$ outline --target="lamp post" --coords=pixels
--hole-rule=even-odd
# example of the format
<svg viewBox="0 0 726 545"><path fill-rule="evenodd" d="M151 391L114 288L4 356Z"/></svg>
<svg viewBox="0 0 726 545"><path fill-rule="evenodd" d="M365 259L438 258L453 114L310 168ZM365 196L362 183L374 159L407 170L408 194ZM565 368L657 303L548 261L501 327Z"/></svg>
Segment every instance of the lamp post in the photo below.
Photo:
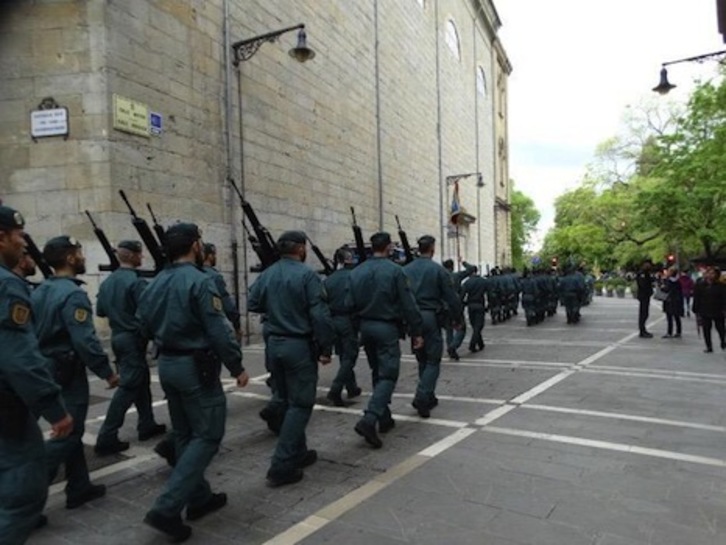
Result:
<svg viewBox="0 0 726 545"><path fill-rule="evenodd" d="M707 60L715 60L722 62L726 55L726 50L719 51L710 53L662 63L662 67L660 73L660 80L658 85L651 90L663 95L667 94L671 90L677 86L669 82L666 66L687 62L697 62L701 63Z"/></svg>
<svg viewBox="0 0 726 545"><path fill-rule="evenodd" d="M237 70L238 97L239 103L238 113L239 131L239 152L240 156L239 163L239 174L240 178L239 185L242 195L245 196L244 150L243 99L240 63L251 59L264 43L276 41L282 35L297 30L297 45L289 50L289 55L299 62L303 63L315 57L315 52L307 46L305 26L303 23L235 42L231 44L233 56L232 63ZM247 238L243 236L243 252L245 256L244 279L244 291L248 294L249 286L249 275L246 258L247 254ZM250 336L249 312L245 304L245 332L248 344ZM237 294L237 303L239 309L239 298ZM231 117L229 110L227 115Z"/></svg>
<svg viewBox="0 0 726 545"><path fill-rule="evenodd" d="M447 176L445 179L447 188L453 184L456 197L456 201L452 200L452 205L450 211L450 219L453 218L454 212L454 203L459 207L459 212L461 212L461 208L458 202L458 182L463 179L476 176L478 189L484 187L483 177L480 172L473 172L471 173L459 174ZM455 226L456 249L457 263L457 268L461 257L459 230L459 221L453 222ZM443 232L444 230L442 225L442 244L443 242Z"/></svg>

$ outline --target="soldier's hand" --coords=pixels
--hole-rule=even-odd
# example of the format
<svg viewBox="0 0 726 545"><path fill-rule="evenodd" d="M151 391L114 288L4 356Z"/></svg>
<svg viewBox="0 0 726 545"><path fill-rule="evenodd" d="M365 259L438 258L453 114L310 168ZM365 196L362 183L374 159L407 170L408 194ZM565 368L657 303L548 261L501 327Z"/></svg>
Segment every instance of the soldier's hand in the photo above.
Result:
<svg viewBox="0 0 726 545"><path fill-rule="evenodd" d="M236 331L235 329L235 336L236 340L240 343L242 342L243 335L241 330L237 329Z"/></svg>
<svg viewBox="0 0 726 545"><path fill-rule="evenodd" d="M249 381L249 376L247 372L243 371L241 374L236 377L237 385L237 386L241 388L246 387Z"/></svg>
<svg viewBox="0 0 726 545"><path fill-rule="evenodd" d="M114 373L112 376L107 379L107 381L108 389L112 389L118 387L120 380L120 378L118 374Z"/></svg>
<svg viewBox="0 0 726 545"><path fill-rule="evenodd" d="M51 425L51 431L50 436L53 438L63 438L68 436L73 430L73 421L72 417L67 413L62 419L56 422Z"/></svg>
<svg viewBox="0 0 726 545"><path fill-rule="evenodd" d="M412 347L414 350L418 350L424 347L424 340L422 336L417 336L412 338Z"/></svg>
<svg viewBox="0 0 726 545"><path fill-rule="evenodd" d="M327 364L331 363L332 359L331 356L324 355L320 355L318 359L319 363L323 365L327 365Z"/></svg>

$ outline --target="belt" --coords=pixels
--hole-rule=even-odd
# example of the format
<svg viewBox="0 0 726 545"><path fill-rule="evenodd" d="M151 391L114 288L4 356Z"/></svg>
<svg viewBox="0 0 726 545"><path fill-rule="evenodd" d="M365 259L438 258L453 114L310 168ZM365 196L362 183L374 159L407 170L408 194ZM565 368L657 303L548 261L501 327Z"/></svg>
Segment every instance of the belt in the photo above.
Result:
<svg viewBox="0 0 726 545"><path fill-rule="evenodd" d="M361 316L362 320L379 322L392 324L393 325L397 325L402 322L401 321L396 319L383 319Z"/></svg>
<svg viewBox="0 0 726 545"><path fill-rule="evenodd" d="M313 336L311 333L309 334L282 333L270 333L270 336L299 339L312 340Z"/></svg>
<svg viewBox="0 0 726 545"><path fill-rule="evenodd" d="M331 311L331 315L334 317L352 317L352 313L348 311Z"/></svg>
<svg viewBox="0 0 726 545"><path fill-rule="evenodd" d="M208 348L198 348L180 349L168 347L163 347L159 349L159 355L170 356L192 356L195 352L208 350Z"/></svg>

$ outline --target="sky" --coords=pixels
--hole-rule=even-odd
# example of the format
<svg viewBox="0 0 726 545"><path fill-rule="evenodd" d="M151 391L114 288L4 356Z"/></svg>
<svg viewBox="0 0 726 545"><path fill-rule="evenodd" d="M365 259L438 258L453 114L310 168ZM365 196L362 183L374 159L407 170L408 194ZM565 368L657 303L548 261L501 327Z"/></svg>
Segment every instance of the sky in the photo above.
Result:
<svg viewBox="0 0 726 545"><path fill-rule="evenodd" d="M668 68L669 80L679 86L664 99L650 90L658 83L661 63L726 49L717 28L715 0L493 0L502 21L500 37L513 66L509 82L509 112L510 176L515 182L515 186L533 199L542 216L532 247L536 250L554 220L554 198L579 184L598 144L617 134L626 108L647 101L668 100L685 101L696 78L708 79L715 74L717 62L675 64Z"/></svg>

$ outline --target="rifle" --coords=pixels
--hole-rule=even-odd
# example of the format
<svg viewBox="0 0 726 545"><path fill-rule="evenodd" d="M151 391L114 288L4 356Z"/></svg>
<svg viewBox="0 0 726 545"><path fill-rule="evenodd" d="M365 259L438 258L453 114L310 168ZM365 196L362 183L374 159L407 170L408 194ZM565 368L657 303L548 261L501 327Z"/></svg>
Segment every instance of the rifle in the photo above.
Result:
<svg viewBox="0 0 726 545"><path fill-rule="evenodd" d="M353 230L356 248L356 252L358 255L358 264L363 263L366 259L367 256L362 231L360 227L357 223L354 207L351 207L352 221L353 219L352 228Z"/></svg>
<svg viewBox="0 0 726 545"><path fill-rule="evenodd" d="M249 202L245 200L242 194L232 178L228 178L229 183L233 187L239 198L242 209L245 216L249 221L255 234L258 249L255 250L261 262L252 272L258 272L263 270L279 260L279 254L274 239L268 230L261 224Z"/></svg>
<svg viewBox="0 0 726 545"><path fill-rule="evenodd" d="M113 271L119 268L120 264L114 250L104 232L96 223L88 210L84 211L93 226L94 233L98 239L107 255L109 259L109 265L99 265L99 271Z"/></svg>
<svg viewBox="0 0 726 545"><path fill-rule="evenodd" d="M153 223L153 229L161 245L165 245L165 231L162 225L159 224L151 206L148 202L147 204L147 209L149 210Z"/></svg>
<svg viewBox="0 0 726 545"><path fill-rule="evenodd" d="M256 237L252 234L247 226L244 216L242 219L242 225L253 250L260 259L262 261L263 250L259 242ZM260 262L260 264L250 267L250 272L263 272L264 268Z"/></svg>
<svg viewBox="0 0 726 545"><path fill-rule="evenodd" d="M155 270L160 271L164 266L166 259L162 248L152 232L146 221L138 216L128 200L127 196L123 190L119 190L120 195L124 201L132 217L132 224L136 229L144 244L149 251L155 264Z"/></svg>
<svg viewBox="0 0 726 545"><path fill-rule="evenodd" d="M31 237L28 233L24 233L24 237L28 254L30 255L45 278L53 277L53 272L37 246Z"/></svg>
<svg viewBox="0 0 726 545"><path fill-rule="evenodd" d="M406 264L411 263L414 259L413 253L408 240L406 232L402 229L398 215L395 215L395 219L397 224L399 237L404 250L406 259L405 260Z"/></svg>
<svg viewBox="0 0 726 545"><path fill-rule="evenodd" d="M331 275L335 271L335 267L331 260L327 259L322 252L318 246L314 244L314 243L307 234L306 237L310 245L312 250L315 254L323 266L323 270L319 272L327 276Z"/></svg>

